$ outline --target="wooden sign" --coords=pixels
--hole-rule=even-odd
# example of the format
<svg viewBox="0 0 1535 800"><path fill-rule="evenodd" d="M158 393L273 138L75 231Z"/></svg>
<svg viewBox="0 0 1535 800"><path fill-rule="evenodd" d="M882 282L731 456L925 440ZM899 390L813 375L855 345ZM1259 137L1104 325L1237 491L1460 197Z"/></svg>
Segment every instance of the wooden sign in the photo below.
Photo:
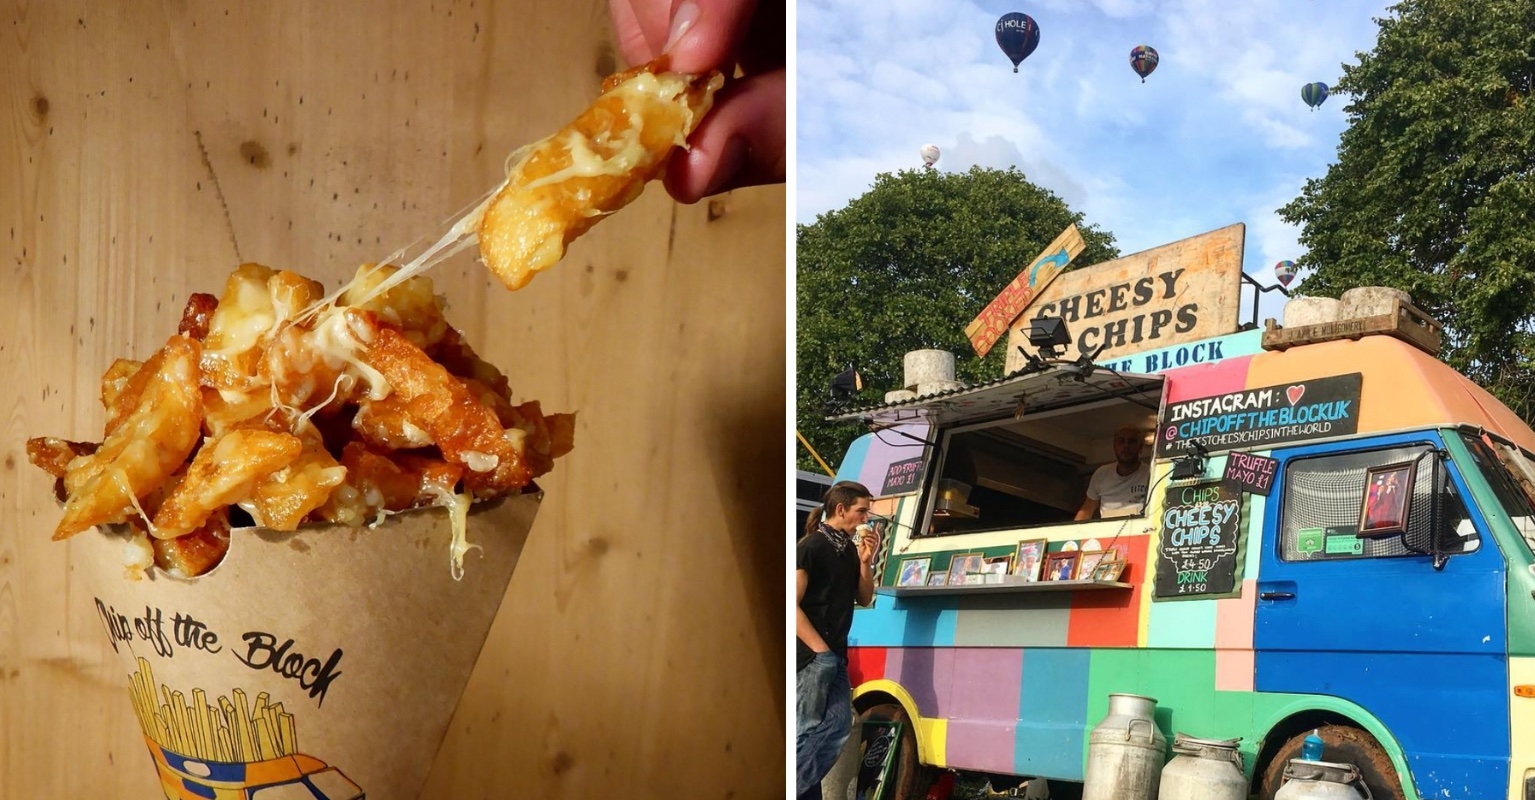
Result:
<svg viewBox="0 0 1535 800"><path fill-rule="evenodd" d="M1159 545L1155 567L1154 597L1158 599L1231 594L1239 592L1241 559L1240 518L1242 494L1221 483L1168 488L1161 519Z"/></svg>
<svg viewBox="0 0 1535 800"><path fill-rule="evenodd" d="M1060 358L1075 359L1083 352L1095 352L1098 363L1124 354L1144 351L1234 332L1238 323L1241 271L1245 226L1241 223L1111 261L1062 274L1044 291L1038 292L1024 312L1011 324L1005 370L1010 374L1028 363L1018 347L1034 352L1027 340L1028 321L1036 317L1059 317L1065 321L1072 340Z"/></svg>
<svg viewBox="0 0 1535 800"><path fill-rule="evenodd" d="M1042 251L964 330L978 356L984 357L1009 326L1030 303L1086 246L1075 224L1065 230Z"/></svg>

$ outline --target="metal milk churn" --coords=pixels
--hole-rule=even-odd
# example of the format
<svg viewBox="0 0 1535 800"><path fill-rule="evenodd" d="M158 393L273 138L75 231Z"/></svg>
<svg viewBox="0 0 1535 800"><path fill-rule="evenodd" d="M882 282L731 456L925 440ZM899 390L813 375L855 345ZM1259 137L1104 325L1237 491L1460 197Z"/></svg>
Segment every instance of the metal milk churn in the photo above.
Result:
<svg viewBox="0 0 1535 800"><path fill-rule="evenodd" d="M1353 764L1335 763L1294 759L1289 762L1284 770L1282 784L1275 796L1275 800L1362 800L1373 799L1358 770Z"/></svg>
<svg viewBox="0 0 1535 800"><path fill-rule="evenodd" d="M1166 752L1166 739L1154 723L1155 699L1131 694L1110 694L1108 715L1090 732L1087 763L1082 796L1083 800L1157 800L1161 772Z"/></svg>
<svg viewBox="0 0 1535 800"><path fill-rule="evenodd" d="M1159 792L1160 800L1247 800L1248 784L1243 772L1241 756L1237 749L1240 739L1224 740L1204 740L1177 733L1172 748L1175 757L1162 769Z"/></svg>

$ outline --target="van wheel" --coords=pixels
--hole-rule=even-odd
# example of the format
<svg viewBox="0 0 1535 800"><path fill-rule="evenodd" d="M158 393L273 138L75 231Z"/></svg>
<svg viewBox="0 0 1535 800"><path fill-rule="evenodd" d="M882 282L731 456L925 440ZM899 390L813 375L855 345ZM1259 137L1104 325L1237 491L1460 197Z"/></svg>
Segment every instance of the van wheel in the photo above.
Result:
<svg viewBox="0 0 1535 800"><path fill-rule="evenodd" d="M877 722L888 721L902 723L898 750L889 778L889 786L882 796L890 800L924 800L936 771L919 764L916 735L907 713L901 705L891 703L873 706L860 713L860 722Z"/></svg>
<svg viewBox="0 0 1535 800"><path fill-rule="evenodd" d="M1323 760L1328 762L1349 763L1357 767L1374 800L1403 800L1404 796L1400 779L1389 756L1370 734L1358 728L1339 725L1323 725L1317 730L1324 743ZM1260 784L1258 796L1262 800L1273 800L1280 788L1285 768L1290 760L1300 757L1304 739L1312 731L1308 730L1297 734L1284 743L1267 766Z"/></svg>

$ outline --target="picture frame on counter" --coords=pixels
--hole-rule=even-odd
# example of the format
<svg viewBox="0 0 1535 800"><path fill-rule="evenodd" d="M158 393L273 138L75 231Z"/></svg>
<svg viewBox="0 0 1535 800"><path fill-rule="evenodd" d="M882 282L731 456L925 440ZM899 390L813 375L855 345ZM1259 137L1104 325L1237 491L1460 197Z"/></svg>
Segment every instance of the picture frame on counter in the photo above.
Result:
<svg viewBox="0 0 1535 800"><path fill-rule="evenodd" d="M1040 580L1047 547L1048 540L1042 538L1019 541L1015 552L1014 563L1014 574L1023 577L1027 581L1034 582Z"/></svg>
<svg viewBox="0 0 1535 800"><path fill-rule="evenodd" d="M1119 560L1103 560L1098 563L1091 574L1093 580L1113 582L1120 580L1126 567L1126 562Z"/></svg>
<svg viewBox="0 0 1535 800"><path fill-rule="evenodd" d="M970 553L956 554L951 558L947 572L949 586L966 585L966 575L973 572L980 573L984 571L985 555L979 551Z"/></svg>
<svg viewBox="0 0 1535 800"><path fill-rule="evenodd" d="M901 564L897 585L902 586L926 586L931 562L931 556L908 557Z"/></svg>
<svg viewBox="0 0 1535 800"><path fill-rule="evenodd" d="M1079 559L1080 551L1064 551L1047 554L1044 564L1044 576L1041 580L1052 581L1062 581L1075 579L1077 566Z"/></svg>

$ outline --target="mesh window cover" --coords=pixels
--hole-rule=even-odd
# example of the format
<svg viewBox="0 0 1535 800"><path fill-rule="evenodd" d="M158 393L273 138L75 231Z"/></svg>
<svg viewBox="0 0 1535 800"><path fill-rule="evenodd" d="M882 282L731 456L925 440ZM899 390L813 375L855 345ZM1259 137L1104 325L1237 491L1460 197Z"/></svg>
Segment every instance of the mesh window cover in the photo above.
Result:
<svg viewBox="0 0 1535 800"><path fill-rule="evenodd" d="M1415 460L1430 448L1416 447L1351 453L1293 460L1286 467L1284 504L1281 520L1281 558L1286 561L1335 560L1425 555L1431 550L1431 495L1434 473L1432 457L1423 457L1416 470L1406 536L1397 535L1375 538L1361 538L1364 553L1326 552L1326 548L1310 553L1298 550L1299 531L1313 528L1341 528L1346 532L1357 529L1368 467ZM1451 486L1447 486L1441 498L1450 532L1459 529L1468 514ZM1452 534L1440 546L1456 549L1457 538ZM1461 551L1474 549L1476 544L1466 543Z"/></svg>

